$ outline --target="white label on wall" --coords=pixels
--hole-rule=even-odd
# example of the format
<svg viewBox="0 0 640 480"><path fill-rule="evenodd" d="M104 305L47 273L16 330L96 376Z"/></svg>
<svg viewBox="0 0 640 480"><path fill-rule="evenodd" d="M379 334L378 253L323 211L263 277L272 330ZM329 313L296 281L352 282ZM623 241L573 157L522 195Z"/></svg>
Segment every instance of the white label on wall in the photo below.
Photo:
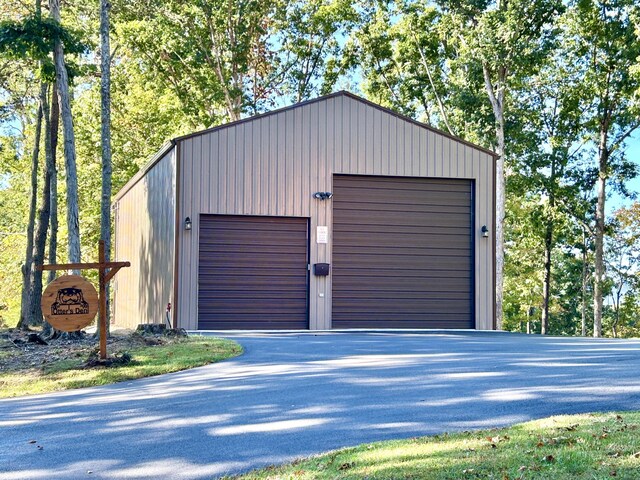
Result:
<svg viewBox="0 0 640 480"><path fill-rule="evenodd" d="M328 242L328 227L326 226L317 226L317 243L320 244L327 244Z"/></svg>

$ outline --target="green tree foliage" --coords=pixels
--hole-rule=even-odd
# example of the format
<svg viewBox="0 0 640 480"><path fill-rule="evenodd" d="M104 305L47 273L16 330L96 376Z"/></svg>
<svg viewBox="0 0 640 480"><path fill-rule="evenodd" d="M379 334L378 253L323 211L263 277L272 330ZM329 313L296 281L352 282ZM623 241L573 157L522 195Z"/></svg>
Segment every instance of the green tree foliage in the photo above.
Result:
<svg viewBox="0 0 640 480"><path fill-rule="evenodd" d="M256 112L269 105L280 75L278 58L268 35L278 3L273 1L239 0L199 0L188 2L170 0L162 3L133 2L122 5L122 21L116 25L117 35L136 56L150 75L156 75L180 100L184 114L190 119L193 127L208 127L224 120L238 120L244 112Z"/></svg>
<svg viewBox="0 0 640 480"><path fill-rule="evenodd" d="M330 92L338 85L345 85L376 102L474 142L496 149L504 162L505 200L504 329L572 335L581 334L583 318L589 334L594 310L585 307L596 298L609 295L622 278L618 243L627 241L637 218L628 210L617 212L615 223L598 218L597 183L624 194L634 166L625 155L625 142L637 126L640 72L640 14L633 0L575 1L380 0L375 2L338 0L208 0L152 2L148 0L113 1L111 11L111 136L114 192L118 191L165 141L173 137ZM57 38L62 40L72 78L73 118L77 149L80 221L85 259L95 259L100 227L101 166L98 1L64 3L61 25L49 20L46 4L39 21L30 4L9 0L0 5L0 233L0 302L10 308L1 315L13 319L19 300L19 269L24 255L30 160L38 98L38 81L52 64L50 51ZM635 267L626 271L618 303L606 298L603 307L604 334L611 335L614 322L617 336L640 334L640 293ZM602 258L609 268L597 293L593 279L598 228L607 232ZM60 230L60 251L65 251L67 234L64 224ZM59 210L65 210L65 184L61 181Z"/></svg>
<svg viewBox="0 0 640 480"><path fill-rule="evenodd" d="M607 276L605 282L605 290L607 294L605 299L604 326L613 337L623 336L639 333L640 321L638 306L640 301L640 204L636 202L629 207L618 209L613 215L613 220L609 226L606 239L607 251Z"/></svg>
<svg viewBox="0 0 640 480"><path fill-rule="evenodd" d="M605 239L607 180L614 170L624 177L634 176L634 167L626 161L623 154L625 141L640 125L640 104L638 96L640 89L640 78L636 71L640 54L640 38L637 25L640 6L632 0L579 0L567 14L565 44L566 60L570 68L575 69L581 80L580 91L580 108L586 136L596 147L597 182L597 199L594 234L595 243L594 276L594 336L602 335L603 285L605 270Z"/></svg>
<svg viewBox="0 0 640 480"><path fill-rule="evenodd" d="M299 102L310 98L315 94L325 94L330 93L341 71L342 65L341 56L343 48L340 37L350 30L355 24L358 17L352 1L348 0L298 0L287 2L276 9L272 31L275 41L270 42L275 45L282 72L282 84L276 89L290 97L292 102Z"/></svg>

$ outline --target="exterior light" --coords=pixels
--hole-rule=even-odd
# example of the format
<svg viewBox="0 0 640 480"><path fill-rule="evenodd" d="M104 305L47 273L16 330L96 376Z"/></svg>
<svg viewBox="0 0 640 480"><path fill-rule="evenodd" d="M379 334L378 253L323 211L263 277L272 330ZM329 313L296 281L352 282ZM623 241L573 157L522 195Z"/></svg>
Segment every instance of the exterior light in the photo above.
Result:
<svg viewBox="0 0 640 480"><path fill-rule="evenodd" d="M192 222L190 218L191 217L186 217L184 224L184 229L187 230L191 230L192 228Z"/></svg>
<svg viewBox="0 0 640 480"><path fill-rule="evenodd" d="M313 194L313 198L321 200L324 200L332 198L333 195L332 192L317 192Z"/></svg>
<svg viewBox="0 0 640 480"><path fill-rule="evenodd" d="M481 228L482 237L486 238L489 237L489 231L486 225L483 225Z"/></svg>

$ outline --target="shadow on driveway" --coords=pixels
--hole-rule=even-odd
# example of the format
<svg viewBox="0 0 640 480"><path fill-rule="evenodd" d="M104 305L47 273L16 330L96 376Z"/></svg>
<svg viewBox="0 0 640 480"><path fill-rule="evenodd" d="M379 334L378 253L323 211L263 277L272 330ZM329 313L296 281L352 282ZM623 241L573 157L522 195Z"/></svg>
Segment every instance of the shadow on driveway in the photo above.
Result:
<svg viewBox="0 0 640 480"><path fill-rule="evenodd" d="M378 440L440 433L446 431L497 427L550 415L596 411L640 409L640 341L530 336L497 332L362 332L346 333L233 334L224 336L238 340L245 348L245 355L228 361L178 373L102 387L0 401L0 480L105 478L110 479L180 479L213 478L332 449Z"/></svg>

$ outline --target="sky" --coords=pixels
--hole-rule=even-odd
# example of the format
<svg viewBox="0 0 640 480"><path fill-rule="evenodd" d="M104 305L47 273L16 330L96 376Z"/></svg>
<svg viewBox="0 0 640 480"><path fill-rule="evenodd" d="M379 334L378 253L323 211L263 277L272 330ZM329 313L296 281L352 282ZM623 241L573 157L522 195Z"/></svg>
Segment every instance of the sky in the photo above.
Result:
<svg viewBox="0 0 640 480"><path fill-rule="evenodd" d="M626 153L627 159L636 164L640 171L640 131L636 130L636 131L627 143ZM635 199L623 198L614 192L608 200L607 212L610 213L621 207L630 205ZM640 175L626 184L629 191L640 195Z"/></svg>

